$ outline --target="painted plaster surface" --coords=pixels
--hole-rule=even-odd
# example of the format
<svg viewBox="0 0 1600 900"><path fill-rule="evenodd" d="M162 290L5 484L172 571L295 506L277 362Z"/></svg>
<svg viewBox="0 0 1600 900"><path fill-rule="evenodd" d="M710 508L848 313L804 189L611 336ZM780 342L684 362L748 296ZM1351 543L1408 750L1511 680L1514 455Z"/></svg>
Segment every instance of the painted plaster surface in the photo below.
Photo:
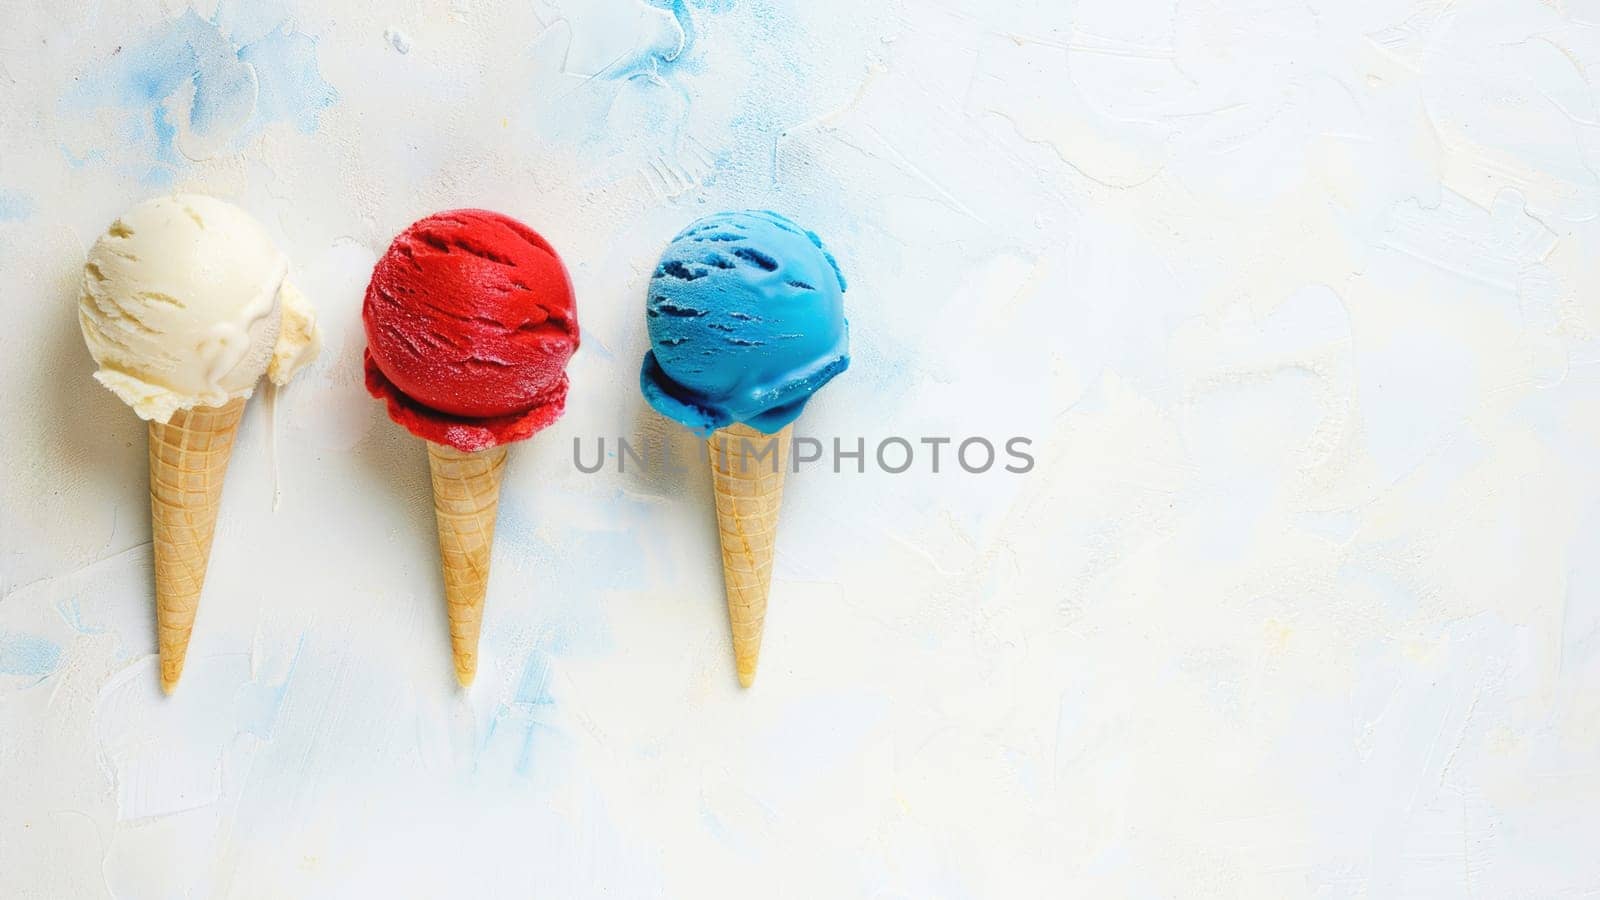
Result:
<svg viewBox="0 0 1600 900"><path fill-rule="evenodd" d="M1600 892L1600 141L1600 5L1592 0L905 2L675 0L123 2L0 1L0 459L0 895L7 897L1556 897ZM732 675L706 472L575 467L573 439L695 446L639 396L644 289L665 242L692 219L722 208L776 209L822 234L848 277L852 367L807 407L800 432L868 443L867 472L812 467L789 479L760 679L743 693ZM215 193L260 217L322 315L326 350L292 387L252 402L232 464L206 592L180 693L163 701L156 675L143 423L96 383L71 310L86 247L118 211L167 189ZM437 208L499 208L539 229L570 264L584 329L565 418L513 452L504 492L478 684L463 696L451 678L423 444L390 423L361 387L360 298L375 257L404 225ZM969 475L950 463L887 475L869 457L884 436L1032 437L1033 471Z"/></svg>

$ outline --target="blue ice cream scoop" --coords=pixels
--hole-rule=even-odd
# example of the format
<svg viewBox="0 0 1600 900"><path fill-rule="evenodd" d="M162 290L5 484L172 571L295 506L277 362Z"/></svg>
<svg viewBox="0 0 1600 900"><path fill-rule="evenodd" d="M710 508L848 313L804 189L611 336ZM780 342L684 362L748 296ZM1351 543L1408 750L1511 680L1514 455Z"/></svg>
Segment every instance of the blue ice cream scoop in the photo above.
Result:
<svg viewBox="0 0 1600 900"><path fill-rule="evenodd" d="M653 408L703 435L737 421L771 435L797 418L811 395L848 366L848 325L843 314L844 277L818 237L778 213L766 211L721 212L697 220L672 239L650 281L646 312L652 350L644 356L640 387Z"/></svg>

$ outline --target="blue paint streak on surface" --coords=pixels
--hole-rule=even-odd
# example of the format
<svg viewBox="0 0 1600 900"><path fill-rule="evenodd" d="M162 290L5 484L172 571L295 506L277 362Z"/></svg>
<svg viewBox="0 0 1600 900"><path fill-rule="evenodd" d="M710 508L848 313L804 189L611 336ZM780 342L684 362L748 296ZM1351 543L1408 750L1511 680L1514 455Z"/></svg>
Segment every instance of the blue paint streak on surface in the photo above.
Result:
<svg viewBox="0 0 1600 900"><path fill-rule="evenodd" d="M697 40L700 29L695 18L726 11L732 4L726 0L641 0L636 5L625 2L592 3L586 0L558 3L557 12L570 23L575 35L590 36L600 32L609 36L586 50L582 63L569 73L584 77L582 85L555 93L546 100L540 128L547 134L596 146L602 157L625 155L641 139L655 146L654 158L669 162L677 152L691 103L688 82L704 70L704 51Z"/></svg>
<svg viewBox="0 0 1600 900"><path fill-rule="evenodd" d="M60 661L61 649L56 643L41 637L14 633L0 633L0 674L37 677L41 678L55 671Z"/></svg>
<svg viewBox="0 0 1600 900"><path fill-rule="evenodd" d="M30 196L22 192L14 190L0 190L0 222L13 222L22 221L33 215L36 210L34 202Z"/></svg>
<svg viewBox="0 0 1600 900"><path fill-rule="evenodd" d="M81 600L75 596L70 598L64 597L56 602L53 607L67 625L77 633L89 635L104 633L106 629L102 626L90 625L84 621Z"/></svg>
<svg viewBox="0 0 1600 900"><path fill-rule="evenodd" d="M659 59L658 66L662 69L677 69L698 74L703 68L700 55L690 52L695 48L698 35L694 16L690 13L691 8L711 14L720 14L732 10L734 0L652 0L651 4L670 13L677 22L683 36L681 49L673 56Z"/></svg>
<svg viewBox="0 0 1600 900"><path fill-rule="evenodd" d="M697 35L693 19L690 15L684 0L669 0L657 5L671 13L682 33L682 41L680 49L670 57L660 58L657 62L658 70L669 70L676 67L681 67L691 71L699 71L699 66L694 63L695 56L690 52L694 49Z"/></svg>
<svg viewBox="0 0 1600 900"><path fill-rule="evenodd" d="M220 0L213 21L238 44L252 43L283 27L285 16L281 2L276 3L263 0Z"/></svg>
<svg viewBox="0 0 1600 900"><path fill-rule="evenodd" d="M81 170L90 162L104 162L105 154L103 150L92 149L85 152L80 156L76 154L68 147L64 145L59 146L64 159L72 170Z"/></svg>
<svg viewBox="0 0 1600 900"><path fill-rule="evenodd" d="M532 767L541 735L554 736L560 732L551 720L556 702L549 690L551 671L550 656L542 649L535 649L528 657L516 690L509 702L501 704L490 722L478 751L476 763L481 765L491 748L508 740L514 741L515 752L511 762L512 769L519 774L527 774Z"/></svg>
<svg viewBox="0 0 1600 900"><path fill-rule="evenodd" d="M688 60L694 39L693 24L681 2L656 2L649 5L669 13L676 22L677 34L663 33L646 43L635 57L622 59L606 73L613 81L637 78L659 82L676 67Z"/></svg>
<svg viewBox="0 0 1600 900"><path fill-rule="evenodd" d="M189 9L142 42L124 48L64 99L64 105L78 110L117 107L129 113L123 132L130 143L143 144L155 163L143 177L154 182L170 181L176 169L186 163L175 144L179 124L171 119L181 100L181 92L192 89L193 95L186 126L194 135L243 141L275 122L289 122L305 133L315 129L319 112L335 102L338 93L317 72L314 40L282 24L263 34L249 18L239 21L250 26L243 35L229 33L224 24L238 19L227 5L213 20L204 19Z"/></svg>
<svg viewBox="0 0 1600 900"><path fill-rule="evenodd" d="M275 121L291 122L301 131L308 134L315 131L319 112L333 103L337 96L335 90L320 78L316 63L316 44L308 35L291 32L285 26L238 50L239 59L255 68L259 86L254 113L247 130L258 130Z"/></svg>
<svg viewBox="0 0 1600 900"><path fill-rule="evenodd" d="M306 638L303 633L297 642L281 679L276 681L253 680L240 689L237 728L240 733L249 733L263 740L270 739L290 683L305 647Z"/></svg>
<svg viewBox="0 0 1600 900"><path fill-rule="evenodd" d="M549 692L550 667L548 656L540 651L536 651L528 657L513 701L517 703L535 705L552 705L554 701Z"/></svg>

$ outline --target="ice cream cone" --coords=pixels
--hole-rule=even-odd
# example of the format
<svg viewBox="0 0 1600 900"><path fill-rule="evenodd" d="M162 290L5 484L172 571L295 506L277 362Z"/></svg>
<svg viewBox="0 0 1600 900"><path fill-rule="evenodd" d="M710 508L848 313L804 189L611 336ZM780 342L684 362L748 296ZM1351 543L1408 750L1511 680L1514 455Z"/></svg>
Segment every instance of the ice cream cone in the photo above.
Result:
<svg viewBox="0 0 1600 900"><path fill-rule="evenodd" d="M774 553L777 524L786 474L791 426L769 436L739 422L716 430L707 441L721 545L725 586L737 672L741 686L748 687L753 683L759 659Z"/></svg>
<svg viewBox="0 0 1600 900"><path fill-rule="evenodd" d="M475 678L484 603L487 589L500 486L507 454L505 445L467 453L429 441L428 446L441 560L443 569L453 658L459 684L468 688Z"/></svg>
<svg viewBox="0 0 1600 900"><path fill-rule="evenodd" d="M181 676L209 560L226 469L246 400L237 398L220 407L198 407L174 412L167 423L150 422L148 431L149 471L156 587L156 608L161 686L170 695Z"/></svg>

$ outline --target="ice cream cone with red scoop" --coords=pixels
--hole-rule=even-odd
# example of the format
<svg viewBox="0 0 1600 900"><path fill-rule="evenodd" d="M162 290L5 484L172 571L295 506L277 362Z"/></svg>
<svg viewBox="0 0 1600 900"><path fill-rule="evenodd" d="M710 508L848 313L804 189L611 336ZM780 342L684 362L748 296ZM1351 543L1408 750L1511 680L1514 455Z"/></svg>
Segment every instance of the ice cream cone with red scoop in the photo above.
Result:
<svg viewBox="0 0 1600 900"><path fill-rule="evenodd" d="M510 217L489 211L468 209L440 212L417 221L399 235L376 265L365 296L363 318L368 344L364 360L368 392L386 402L390 418L427 442L451 646L458 683L468 688L476 676L500 485L509 445L527 438L558 419L564 408L568 385L565 366L580 343L571 282L557 253L537 232Z"/></svg>

